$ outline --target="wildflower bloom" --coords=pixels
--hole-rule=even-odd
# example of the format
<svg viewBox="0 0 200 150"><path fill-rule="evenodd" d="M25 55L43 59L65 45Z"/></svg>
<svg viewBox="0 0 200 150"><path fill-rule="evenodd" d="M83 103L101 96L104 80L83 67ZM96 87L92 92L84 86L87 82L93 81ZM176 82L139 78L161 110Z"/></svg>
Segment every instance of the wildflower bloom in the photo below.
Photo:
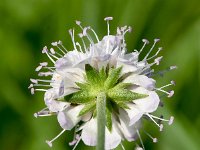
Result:
<svg viewBox="0 0 200 150"><path fill-rule="evenodd" d="M46 141L49 146L52 146L53 141L57 139L60 135L66 131L75 128L75 137L69 144L74 145L74 150L81 139L88 146L97 146L98 109L102 109L106 119L105 136L105 149L114 149L120 144L124 150L122 143L123 140L134 141L139 139L144 150L144 148L140 133L143 117L147 118L158 126L161 132L163 128L162 122L165 121L171 126L174 118L171 116L169 120L152 115L152 112L156 111L161 103L158 92L161 92L170 97L174 94L174 91L167 91L163 89L176 83L174 81L160 88L156 88L156 81L151 77L156 74L152 68L153 65L159 65L162 58L157 56L162 49L160 46L155 54L151 55L159 39L154 39L154 42L149 51L144 58L140 61L139 56L149 41L145 39L142 40L143 44L142 48L131 53L127 53L125 38L125 34L132 31L131 27L117 27L117 35L110 35L109 21L113 19L111 16L104 19L107 23L107 35L100 41L94 30L90 27L82 27L81 22L76 20L76 24L81 28L82 32L78 34L83 43L75 42L75 33L74 29L69 30L74 49L70 52L64 47L61 41L51 43L53 47L49 49L45 46L42 51L52 61L52 66L48 66L48 62L43 62L35 69L39 76L50 76L50 80L38 79L32 79L29 88L33 94L37 91L45 92L44 97L44 101L47 107L33 115L36 117L57 115L58 122L63 129L53 140ZM105 108L98 108L98 95L105 101ZM172 66L168 69L157 73L162 75L165 71L175 69L177 66ZM157 139L153 137L148 133L144 131L152 140L153 142L157 142ZM89 45L86 45L85 39L89 41ZM139 145L135 149L142 149ZM94 34L95 41L91 38Z"/></svg>

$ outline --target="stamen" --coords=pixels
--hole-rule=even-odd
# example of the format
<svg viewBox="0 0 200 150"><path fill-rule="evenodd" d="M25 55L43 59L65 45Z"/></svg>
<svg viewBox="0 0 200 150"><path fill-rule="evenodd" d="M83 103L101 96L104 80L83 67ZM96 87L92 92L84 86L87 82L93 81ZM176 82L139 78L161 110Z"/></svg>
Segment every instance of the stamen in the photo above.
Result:
<svg viewBox="0 0 200 150"><path fill-rule="evenodd" d="M50 140L46 140L46 143L51 147L52 147L52 143L60 136L67 130L63 129L56 137L49 141Z"/></svg>
<svg viewBox="0 0 200 150"><path fill-rule="evenodd" d="M48 90L44 89L33 89L36 91L46 92Z"/></svg>
<svg viewBox="0 0 200 150"><path fill-rule="evenodd" d="M80 143L81 139L81 136L78 140L77 138L78 141L77 141L75 146L74 146L72 150L75 150L79 143Z"/></svg>
<svg viewBox="0 0 200 150"><path fill-rule="evenodd" d="M162 60L163 56L159 56L161 57L156 58L154 61L156 65L159 65L161 60Z"/></svg>
<svg viewBox="0 0 200 150"><path fill-rule="evenodd" d="M55 113L50 112L48 109L49 108L45 108L40 111L36 113L34 113L34 117L38 118L36 117L42 117L51 116L55 114Z"/></svg>
<svg viewBox="0 0 200 150"><path fill-rule="evenodd" d="M164 90L160 89L155 88L157 89L156 90L160 91L167 94L169 98L173 96L174 95L174 91L172 90L168 92Z"/></svg>
<svg viewBox="0 0 200 150"><path fill-rule="evenodd" d="M160 125L154 120L150 114L146 113L145 114L157 125L160 129L161 132L163 128L163 125L161 123Z"/></svg>
<svg viewBox="0 0 200 150"><path fill-rule="evenodd" d="M156 44L159 40L160 39L154 39L154 43L149 51L146 55L143 60L146 60L147 58L154 48Z"/></svg>
<svg viewBox="0 0 200 150"><path fill-rule="evenodd" d="M120 143L122 150L126 150L125 149L122 143Z"/></svg>
<svg viewBox="0 0 200 150"><path fill-rule="evenodd" d="M56 54L61 57L63 57L63 55L57 52L54 52L56 51L52 48L50 48L50 50L51 54L55 55ZM64 54L65 54L65 53L64 52Z"/></svg>
<svg viewBox="0 0 200 150"><path fill-rule="evenodd" d="M151 60L151 59L156 57L162 49L162 47L159 47L158 50L155 55L154 55L147 59L147 60Z"/></svg>
<svg viewBox="0 0 200 150"><path fill-rule="evenodd" d="M91 28L90 29L93 33L95 36L97 40L98 43L99 41L99 39L95 31Z"/></svg>
<svg viewBox="0 0 200 150"><path fill-rule="evenodd" d="M50 55L56 59L58 59L56 60L60 59L51 53L48 54Z"/></svg>
<svg viewBox="0 0 200 150"><path fill-rule="evenodd" d="M63 48L67 53L68 51L62 43L63 42L59 42L59 45L61 45L62 49ZM67 54L63 51L62 51L64 55L65 54ZM62 50L61 47L60 49L58 45L58 47L61 51Z"/></svg>
<svg viewBox="0 0 200 150"><path fill-rule="evenodd" d="M75 50L77 50L74 37L74 29L70 29L69 32L70 35L72 40L73 45Z"/></svg>
<svg viewBox="0 0 200 150"><path fill-rule="evenodd" d="M145 150L145 148L141 137L138 129L136 129L136 132L139 138L141 144L143 148L143 150Z"/></svg>
<svg viewBox="0 0 200 150"><path fill-rule="evenodd" d="M44 68L49 70L53 72L55 71L53 70L57 67L44 67Z"/></svg>
<svg viewBox="0 0 200 150"><path fill-rule="evenodd" d="M86 44L85 43L83 39L83 35L84 34L80 33L78 34L82 41L82 43L84 47L85 52L87 52Z"/></svg>
<svg viewBox="0 0 200 150"><path fill-rule="evenodd" d="M77 42L76 41L76 45L80 48L78 49L83 53L81 45Z"/></svg>
<svg viewBox="0 0 200 150"><path fill-rule="evenodd" d="M158 142L157 138L152 137L152 135L151 135L147 132L144 130L144 132L148 137L152 139L153 143L157 143Z"/></svg>
<svg viewBox="0 0 200 150"><path fill-rule="evenodd" d="M107 17L103 19L107 22L107 33L109 37L110 31L109 27L110 29L109 25L109 21L114 19L112 18L114 17Z"/></svg>
<svg viewBox="0 0 200 150"><path fill-rule="evenodd" d="M170 67L164 70L156 72L151 76L154 76L159 75L160 76L164 76L165 73L172 70L177 69L177 66L170 66Z"/></svg>
<svg viewBox="0 0 200 150"><path fill-rule="evenodd" d="M95 44L94 43L92 39L87 32L88 29L90 29L90 27L85 27L83 30L83 36L86 36L91 44Z"/></svg>
<svg viewBox="0 0 200 150"><path fill-rule="evenodd" d="M50 83L54 81L50 80L48 80L36 79L37 81L44 82L49 82L47 83L51 82Z"/></svg>
<svg viewBox="0 0 200 150"><path fill-rule="evenodd" d="M159 88L160 89L162 89L172 85L175 85L175 82L173 81L171 81L170 84L168 84Z"/></svg>
<svg viewBox="0 0 200 150"><path fill-rule="evenodd" d="M169 120L158 117L153 115L149 114L152 118L159 119L157 120L168 122L168 125L171 125L173 123L174 117L172 115Z"/></svg>
<svg viewBox="0 0 200 150"><path fill-rule="evenodd" d="M142 43L143 41L144 43L142 47L139 52L139 55L141 53L147 44L149 44L149 41L146 39L142 39Z"/></svg>
<svg viewBox="0 0 200 150"><path fill-rule="evenodd" d="M59 40L58 42L54 42L50 43L53 45L51 46L56 46L63 54L67 54L61 49L63 48L66 52L67 52L66 48L63 46L61 41ZM60 44L62 48L60 48L59 46ZM61 53L60 55L62 56Z"/></svg>
<svg viewBox="0 0 200 150"><path fill-rule="evenodd" d="M42 51L42 53L46 53L46 54L51 61L55 64L55 62L48 53L48 50L46 46L45 46Z"/></svg>
<svg viewBox="0 0 200 150"><path fill-rule="evenodd" d="M38 76L52 76L53 74L53 72L40 72L39 71Z"/></svg>
<svg viewBox="0 0 200 150"><path fill-rule="evenodd" d="M41 86L46 87L51 87L51 85L38 84L34 84L35 87Z"/></svg>

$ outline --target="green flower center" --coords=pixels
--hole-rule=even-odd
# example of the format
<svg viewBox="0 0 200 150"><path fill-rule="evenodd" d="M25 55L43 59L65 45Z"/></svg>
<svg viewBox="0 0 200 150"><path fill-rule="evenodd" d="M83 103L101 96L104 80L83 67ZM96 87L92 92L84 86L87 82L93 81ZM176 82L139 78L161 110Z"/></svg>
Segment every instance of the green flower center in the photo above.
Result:
<svg viewBox="0 0 200 150"><path fill-rule="evenodd" d="M146 97L147 95L136 93L129 90L127 88L133 84L131 83L125 83L121 82L122 80L121 73L122 67L116 68L103 68L99 70L97 70L88 64L85 67L85 73L86 71L85 78L86 83L76 83L80 90L77 92L67 95L64 97L64 101L74 104L83 104L85 105L83 109L81 110L79 114L80 116L84 115L89 112L93 112L93 117L96 117L96 99L98 94L102 92L106 94L106 116L107 126L110 131L112 128L112 113L116 112L117 113L119 108L126 109L130 109L127 105L128 102L132 102L133 100Z"/></svg>

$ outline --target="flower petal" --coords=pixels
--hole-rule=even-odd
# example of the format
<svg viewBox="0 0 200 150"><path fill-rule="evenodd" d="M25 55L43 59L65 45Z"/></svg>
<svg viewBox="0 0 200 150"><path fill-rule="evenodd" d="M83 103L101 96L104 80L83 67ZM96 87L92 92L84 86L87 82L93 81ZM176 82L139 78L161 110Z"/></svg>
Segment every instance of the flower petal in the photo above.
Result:
<svg viewBox="0 0 200 150"><path fill-rule="evenodd" d="M89 146L96 146L97 142L97 122L96 118L92 118L90 121L85 124L82 131L82 135L81 136L84 143ZM106 127L105 140L105 149L108 150L116 148L121 142L121 137L116 130L116 128L114 125L111 133Z"/></svg>
<svg viewBox="0 0 200 150"><path fill-rule="evenodd" d="M122 70L122 74L130 73L131 72L135 72L139 70L139 68L135 65L125 60L126 59L119 58L116 65L116 68L123 66Z"/></svg>
<svg viewBox="0 0 200 150"><path fill-rule="evenodd" d="M81 117L78 116L80 111L83 107L83 105L80 105L76 106L70 106L63 111L59 112L57 118L60 125L63 129L70 130L81 120Z"/></svg>
<svg viewBox="0 0 200 150"><path fill-rule="evenodd" d="M93 118L85 124L82 128L83 128L82 132L81 137L84 143L89 146L96 146L97 142L97 123L96 119L93 119Z"/></svg>
<svg viewBox="0 0 200 150"><path fill-rule="evenodd" d="M159 97L156 92L152 91L149 91L141 87L137 87L139 88L134 89L134 92L141 93L141 94L145 94L149 95L148 97L136 100L133 101L141 111L147 113L145 112L149 112L149 113L154 111L158 108L160 100Z"/></svg>
<svg viewBox="0 0 200 150"><path fill-rule="evenodd" d="M140 124L139 122L134 123L133 125L129 126L129 122L130 120L128 115L124 110L120 109L119 111L119 115L120 123L119 127L124 136L129 142L134 141L136 140L137 136L136 129L139 128Z"/></svg>
<svg viewBox="0 0 200 150"><path fill-rule="evenodd" d="M125 110L128 114L130 120L129 125L130 126L134 124L139 120L140 120L140 119L142 116L144 112L142 112L136 104L129 103L127 106L131 109L127 109Z"/></svg>
<svg viewBox="0 0 200 150"><path fill-rule="evenodd" d="M59 97L58 94L58 92L54 89L52 88L45 92L44 99L45 103L51 112L56 112L64 110L68 105L69 107L69 103L55 100L53 100Z"/></svg>
<svg viewBox="0 0 200 150"><path fill-rule="evenodd" d="M134 74L129 76L122 81L125 83L133 83L133 84L141 86L149 90L153 90L155 86L156 81L151 78L146 77L148 76L142 75L138 75Z"/></svg>
<svg viewBox="0 0 200 150"><path fill-rule="evenodd" d="M106 127L106 131L105 144L105 149L108 150L115 149L121 142L121 137L119 133L118 133L114 122L113 125L111 133Z"/></svg>

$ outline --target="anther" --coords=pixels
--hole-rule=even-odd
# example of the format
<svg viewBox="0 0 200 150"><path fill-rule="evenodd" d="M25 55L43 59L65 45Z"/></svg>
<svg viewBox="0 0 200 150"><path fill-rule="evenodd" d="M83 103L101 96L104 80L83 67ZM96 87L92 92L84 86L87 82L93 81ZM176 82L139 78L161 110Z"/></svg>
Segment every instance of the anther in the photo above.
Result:
<svg viewBox="0 0 200 150"><path fill-rule="evenodd" d="M57 46L58 44L58 42L52 42L51 45L53 46Z"/></svg>
<svg viewBox="0 0 200 150"><path fill-rule="evenodd" d="M52 147L52 143L60 136L67 130L63 129L56 137L49 141L50 140L46 140L46 143L51 147Z"/></svg>
<svg viewBox="0 0 200 150"><path fill-rule="evenodd" d="M29 80L33 83L38 84L38 80L30 78L32 79Z"/></svg>
<svg viewBox="0 0 200 150"><path fill-rule="evenodd" d="M160 124L160 126L159 131L162 132L163 130L163 126L164 128L163 124Z"/></svg>
<svg viewBox="0 0 200 150"><path fill-rule="evenodd" d="M157 58L153 61L157 64L155 65L159 65L161 60L162 60L163 56Z"/></svg>
<svg viewBox="0 0 200 150"><path fill-rule="evenodd" d="M172 90L170 91L169 92L168 96L169 98L172 97L174 95L174 91Z"/></svg>
<svg viewBox="0 0 200 150"><path fill-rule="evenodd" d="M159 40L160 39L154 39L154 42L148 53L146 55L143 60L146 60L147 59L149 55L152 51L154 48L156 44Z"/></svg>
<svg viewBox="0 0 200 150"><path fill-rule="evenodd" d="M39 66L34 70L37 72L41 70L42 68L41 64L40 66Z"/></svg>
<svg viewBox="0 0 200 150"><path fill-rule="evenodd" d="M109 23L110 20L113 20L113 17L107 17L103 19L106 21L107 21L107 34L109 35L110 34Z"/></svg>
<svg viewBox="0 0 200 150"><path fill-rule="evenodd" d="M33 84L30 84L28 88L29 89L33 88Z"/></svg>
<svg viewBox="0 0 200 150"><path fill-rule="evenodd" d="M108 17L104 18L104 21L108 21L113 20L113 17Z"/></svg>
<svg viewBox="0 0 200 150"><path fill-rule="evenodd" d="M32 89L30 90L32 95L36 94L35 93L35 89L34 88L30 88Z"/></svg>
<svg viewBox="0 0 200 150"><path fill-rule="evenodd" d="M142 39L142 40L144 43L142 47L139 52L139 55L141 53L147 44L149 44L149 41L146 39Z"/></svg>
<svg viewBox="0 0 200 150"><path fill-rule="evenodd" d="M43 62L39 64L44 67L48 65L48 63L47 62Z"/></svg>
<svg viewBox="0 0 200 150"><path fill-rule="evenodd" d="M75 21L77 25L81 25L81 21L75 20L77 21Z"/></svg>
<svg viewBox="0 0 200 150"><path fill-rule="evenodd" d="M38 114L36 113L34 113L34 117L37 118L38 116Z"/></svg>
<svg viewBox="0 0 200 150"><path fill-rule="evenodd" d="M177 66L170 66L170 68L168 69L172 70L177 69Z"/></svg>
<svg viewBox="0 0 200 150"><path fill-rule="evenodd" d="M153 138L153 143L157 143L158 141L158 139L157 138Z"/></svg>
<svg viewBox="0 0 200 150"><path fill-rule="evenodd" d="M48 51L47 46L44 46L42 50L42 53L47 53Z"/></svg>
<svg viewBox="0 0 200 150"><path fill-rule="evenodd" d="M50 48L50 52L53 54L55 54L55 50L52 48Z"/></svg>
<svg viewBox="0 0 200 150"><path fill-rule="evenodd" d="M173 124L174 118L172 115L169 120L168 124L171 125Z"/></svg>

